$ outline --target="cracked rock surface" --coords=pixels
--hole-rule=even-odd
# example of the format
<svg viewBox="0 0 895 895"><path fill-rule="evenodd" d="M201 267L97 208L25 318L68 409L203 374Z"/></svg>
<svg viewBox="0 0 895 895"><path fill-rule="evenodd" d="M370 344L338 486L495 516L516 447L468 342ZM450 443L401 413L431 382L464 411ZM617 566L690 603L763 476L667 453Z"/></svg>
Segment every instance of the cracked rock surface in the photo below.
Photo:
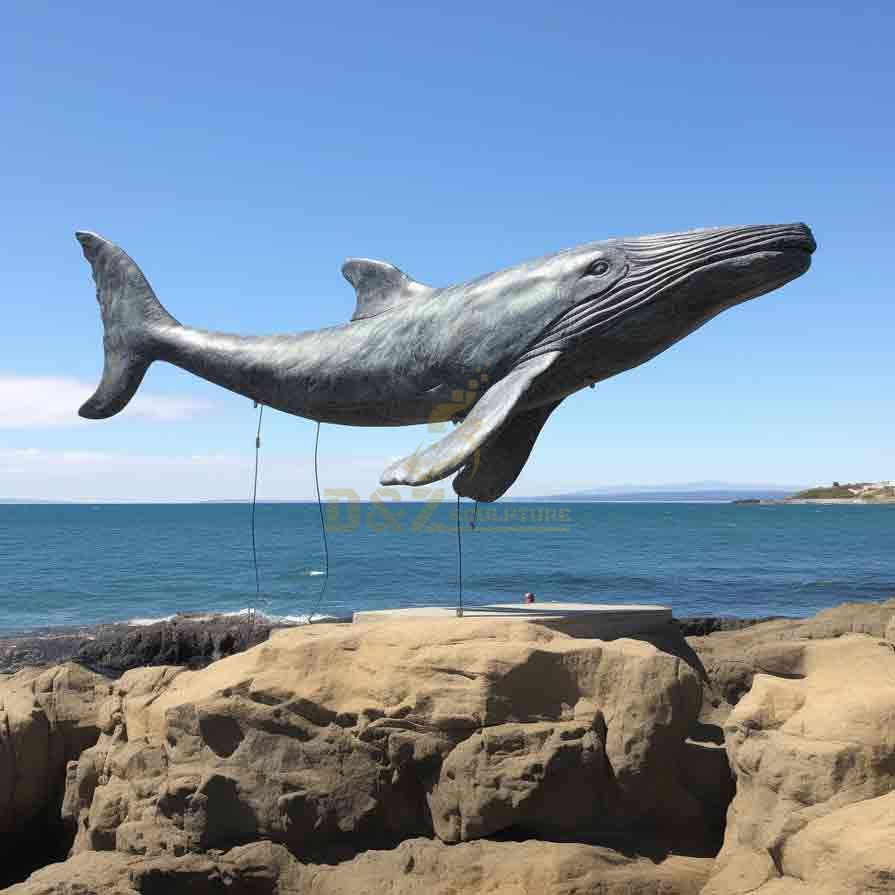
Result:
<svg viewBox="0 0 895 895"><path fill-rule="evenodd" d="M395 843L424 834L453 844L509 831L562 837L586 831L657 830L678 836L682 823L697 839L708 826L703 806L674 771L702 702L698 673L680 657L641 640L605 642L576 637L528 622L470 620L463 624L406 622L365 627L322 625L277 632L268 643L195 672L170 667L126 672L101 710L101 737L70 770L64 812L78 830L73 852L115 850L132 855L184 854L264 839L282 843L302 858L335 844L353 847Z"/></svg>
<svg viewBox="0 0 895 895"><path fill-rule="evenodd" d="M580 628L519 620L474 619L351 625L323 624L274 632L268 642L199 670L168 666L134 669L113 682L72 666L0 677L0 701L6 726L0 734L0 809L6 810L6 845L24 804L60 813L75 840L68 860L45 867L8 891L14 895L105 895L310 893L314 895L698 895L853 895L895 891L895 643L895 601L878 604L847 604L808 620L776 620L684 640L676 624L643 639L595 640Z"/></svg>
<svg viewBox="0 0 895 895"><path fill-rule="evenodd" d="M895 648L890 642L865 635L849 634L836 639L783 642L765 647L764 664L768 671L756 675L750 691L736 705L724 725L727 750L737 782L737 791L729 810L725 840L704 895L728 895L830 892L840 895L895 891L895 737Z"/></svg>
<svg viewBox="0 0 895 895"><path fill-rule="evenodd" d="M99 737L97 712L111 689L107 680L76 665L68 664L45 670L27 669L11 675L0 676L0 843L4 857L0 864L0 886L14 863L26 865L30 851L65 852L67 835L60 825L60 805L62 800L67 762L76 758ZM58 842L55 850L47 849L43 841L51 837Z"/></svg>
<svg viewBox="0 0 895 895"><path fill-rule="evenodd" d="M64 864L53 865L34 874L28 882L6 890L7 895L376 895L543 895L582 895L589 892L610 895L696 895L706 877L712 858L674 855L645 857L606 847L573 843L476 841L449 846L433 839L406 840L392 850L368 850L352 858L330 864L301 864L283 846L263 841L221 852L150 858L133 857L119 852L81 853Z"/></svg>

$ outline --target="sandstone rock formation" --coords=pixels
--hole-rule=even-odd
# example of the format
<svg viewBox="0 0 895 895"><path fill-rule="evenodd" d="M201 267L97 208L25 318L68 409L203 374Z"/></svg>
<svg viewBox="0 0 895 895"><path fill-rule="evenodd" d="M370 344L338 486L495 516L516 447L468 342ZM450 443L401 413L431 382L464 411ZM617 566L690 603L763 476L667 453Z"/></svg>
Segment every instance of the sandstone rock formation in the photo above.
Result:
<svg viewBox="0 0 895 895"><path fill-rule="evenodd" d="M37 872L27 882L6 890L6 895L276 895L461 895L572 895L588 893L603 895L698 895L712 864L712 858L666 855L650 859L599 846L542 842L494 842L483 840L448 847L436 840L412 839L389 851L369 851L334 865L301 864L282 846L264 841L222 852L177 857L144 858L116 853L85 853Z"/></svg>
<svg viewBox="0 0 895 895"><path fill-rule="evenodd" d="M711 824L701 802L676 773L702 701L698 674L678 656L643 641L587 641L534 623L468 619L463 624L406 622L366 626L323 625L277 632L268 643L199 671L144 669L125 673L101 713L102 736L96 746L85 751L69 776L64 813L79 826L74 851L110 850L149 855L226 848L259 838L281 842L301 857L336 844L368 847L432 833L447 842L465 841L506 831L553 836L641 829L702 838Z"/></svg>
<svg viewBox="0 0 895 895"><path fill-rule="evenodd" d="M743 893L826 892L839 894L895 891L895 848L891 847L895 816L895 649L890 642L865 635L847 635L831 640L785 641L765 645L762 660L766 673L756 675L751 690L738 703L724 725L727 749L737 780L737 792L729 811L725 842L704 895L739 895Z"/></svg>
<svg viewBox="0 0 895 895"><path fill-rule="evenodd" d="M0 882L18 858L25 862L31 842L51 831L58 835L60 805L64 786L66 762L76 758L97 739L99 732L96 721L99 705L107 697L110 688L106 679L71 664L48 670L26 670L0 678L0 839L7 857L0 865Z"/></svg>
<svg viewBox="0 0 895 895"><path fill-rule="evenodd" d="M765 622L739 630L721 630L708 636L688 637L687 641L698 656L704 668L708 685L705 690L702 721L721 725L742 696L750 690L755 674L774 673L778 643L802 640L832 639L848 634L865 634L872 637L895 640L895 598L878 603L843 603L807 619L782 619Z"/></svg>
<svg viewBox="0 0 895 895"><path fill-rule="evenodd" d="M18 745L41 742L39 730L56 730L57 805L65 758L81 753L68 765L62 814L77 833L69 861L46 867L9 891L15 895L255 895L281 893L321 895L582 895L611 893L735 895L849 895L895 892L895 643L895 602L841 606L808 620L776 620L683 640L676 626L641 640L597 641L582 630L525 621L476 620L316 626L275 632L268 642L199 671L169 666L131 670L113 684L74 667L0 678L0 705L14 723ZM5 785L9 737L0 736L0 806L28 804L27 787ZM51 768L27 748L15 767Z"/></svg>

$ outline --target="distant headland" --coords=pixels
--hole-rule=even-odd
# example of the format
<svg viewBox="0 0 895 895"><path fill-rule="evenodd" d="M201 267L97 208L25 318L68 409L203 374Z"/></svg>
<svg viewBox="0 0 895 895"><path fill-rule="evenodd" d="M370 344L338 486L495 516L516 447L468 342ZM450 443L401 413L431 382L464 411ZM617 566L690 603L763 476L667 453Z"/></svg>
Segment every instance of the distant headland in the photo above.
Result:
<svg viewBox="0 0 895 895"><path fill-rule="evenodd" d="M859 482L842 484L836 480L829 486L818 486L796 492L785 498L746 498L733 501L738 504L895 504L895 480L875 482Z"/></svg>

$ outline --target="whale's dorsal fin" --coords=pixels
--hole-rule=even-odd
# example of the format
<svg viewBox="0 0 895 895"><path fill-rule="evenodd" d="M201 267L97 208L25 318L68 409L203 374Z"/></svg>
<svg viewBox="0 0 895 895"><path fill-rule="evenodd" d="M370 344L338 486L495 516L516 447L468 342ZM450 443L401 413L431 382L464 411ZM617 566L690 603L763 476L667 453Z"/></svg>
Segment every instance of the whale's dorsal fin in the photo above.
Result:
<svg viewBox="0 0 895 895"><path fill-rule="evenodd" d="M348 259L342 267L343 276L356 288L357 302L352 321L376 316L407 301L428 296L435 292L433 288L413 280L395 266L386 262L367 259Z"/></svg>

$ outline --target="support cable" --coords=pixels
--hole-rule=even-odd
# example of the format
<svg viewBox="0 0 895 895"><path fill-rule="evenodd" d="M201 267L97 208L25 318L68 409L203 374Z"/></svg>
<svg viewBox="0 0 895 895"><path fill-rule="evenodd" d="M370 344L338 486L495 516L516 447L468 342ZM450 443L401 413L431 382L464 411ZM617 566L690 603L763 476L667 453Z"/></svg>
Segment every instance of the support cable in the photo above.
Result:
<svg viewBox="0 0 895 895"><path fill-rule="evenodd" d="M325 563L323 583L312 612L308 616L307 624L311 624L314 616L318 612L328 585L329 573L329 553L325 520L322 504L319 480L318 463L318 453L320 433L320 423L318 420L316 432L314 451L314 474L318 509L320 518L322 539Z"/></svg>
<svg viewBox="0 0 895 895"><path fill-rule="evenodd" d="M250 642L256 618L257 607L261 600L261 592L256 537L256 517L261 441L261 429L264 405L260 405L256 401L254 406L259 408L258 419L255 442L255 453L251 513L251 538L252 554L256 592L256 598L255 605L249 608L248 615L248 641Z"/></svg>
<svg viewBox="0 0 895 895"><path fill-rule="evenodd" d="M456 611L457 617L463 617L463 587L462 564L462 547L461 528L460 505L460 496L458 492L457 499L457 510L456 514L457 524L458 571L458 603Z"/></svg>

